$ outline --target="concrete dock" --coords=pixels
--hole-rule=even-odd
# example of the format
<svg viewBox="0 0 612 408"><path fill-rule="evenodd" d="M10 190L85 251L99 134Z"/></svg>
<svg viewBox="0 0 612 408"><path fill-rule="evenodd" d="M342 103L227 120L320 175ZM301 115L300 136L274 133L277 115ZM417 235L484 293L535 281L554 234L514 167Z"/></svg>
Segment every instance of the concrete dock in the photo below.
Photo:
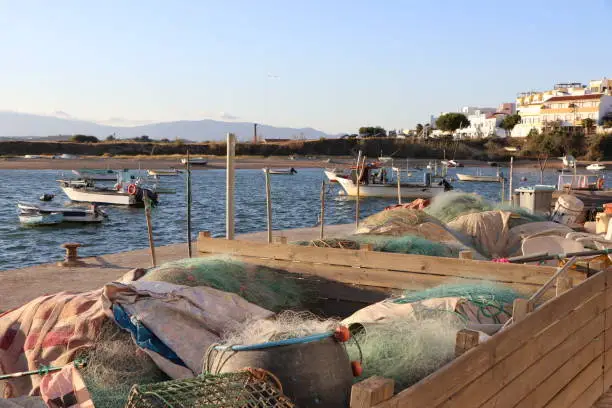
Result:
<svg viewBox="0 0 612 408"><path fill-rule="evenodd" d="M148 268L152 267L149 248L80 259L85 265L78 267L65 267L59 266L55 263L45 264L14 270L0 271L1 282L0 289L0 311L5 311L22 305L39 296L64 291L73 291L77 292L90 290L98 288L109 282L116 280L131 270L137 268ZM186 243L156 247L156 257L159 264L188 257ZM319 239L320 227L273 231L275 237L284 236L290 241ZM326 236L341 236L351 234L354 229L354 224L324 226ZM265 242L267 238L267 231L240 235L236 239L260 242ZM194 241L193 246L193 255L198 256ZM81 243L87 246L87 241ZM58 253L63 250L58 247Z"/></svg>

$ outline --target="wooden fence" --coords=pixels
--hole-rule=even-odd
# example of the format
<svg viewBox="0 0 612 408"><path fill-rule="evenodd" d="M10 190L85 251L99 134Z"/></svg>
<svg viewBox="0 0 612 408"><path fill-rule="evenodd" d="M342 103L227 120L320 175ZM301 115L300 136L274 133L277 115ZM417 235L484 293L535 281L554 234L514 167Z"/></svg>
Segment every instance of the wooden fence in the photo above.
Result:
<svg viewBox="0 0 612 408"><path fill-rule="evenodd" d="M575 287L546 302L538 308L481 344L466 352L447 365L411 387L391 397L388 382L381 378L355 386L353 407L373 406L377 408L414 407L492 407L499 408L522 407L590 407L612 386L612 267L585 280Z"/></svg>

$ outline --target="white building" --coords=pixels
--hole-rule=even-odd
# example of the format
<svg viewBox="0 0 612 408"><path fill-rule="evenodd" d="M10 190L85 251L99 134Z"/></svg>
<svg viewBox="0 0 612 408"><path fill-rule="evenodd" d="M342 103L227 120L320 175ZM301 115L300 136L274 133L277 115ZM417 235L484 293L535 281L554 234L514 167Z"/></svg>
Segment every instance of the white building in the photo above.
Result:
<svg viewBox="0 0 612 408"><path fill-rule="evenodd" d="M454 134L455 138L462 139L471 138L498 137L506 137L506 132L500 126L506 114L502 113L487 111L476 110L471 114L466 116L471 124L467 127L458 129Z"/></svg>

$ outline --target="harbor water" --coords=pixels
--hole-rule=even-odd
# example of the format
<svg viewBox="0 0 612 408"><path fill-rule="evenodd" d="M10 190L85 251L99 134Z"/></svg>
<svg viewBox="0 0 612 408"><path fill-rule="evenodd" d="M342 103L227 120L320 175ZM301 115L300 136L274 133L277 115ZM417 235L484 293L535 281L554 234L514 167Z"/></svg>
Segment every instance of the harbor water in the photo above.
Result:
<svg viewBox="0 0 612 408"><path fill-rule="evenodd" d="M62 243L75 241L84 245L78 252L83 256L93 256L148 247L147 229L143 209L114 206L103 207L110 217L103 224L66 224L43 227L25 227L19 224L16 203L20 201L39 203L38 197L45 193L55 193L54 206L70 204L56 181L63 173L56 170L0 170L0 270L13 269L60 260L63 256ZM274 230L302 227L312 227L317 225L320 209L320 190L324 175L322 169L300 169L294 176L271 175L273 211L273 226ZM192 175L192 239L196 239L198 230L210 230L213 236L223 236L225 232L225 170L193 170ZM159 205L152 211L155 245L164 245L186 241L186 175L175 177L162 177L160 185L166 188L176 188L176 194L161 194ZM265 178L262 170L237 170L235 188L235 226L237 234L266 230ZM340 188L329 186L326 197L326 224L339 224L355 222L355 199L338 194ZM500 183L453 182L455 190L478 193L493 201L500 201ZM360 210L363 218L396 203L396 199L367 198L360 201ZM514 188L539 184L539 171L532 169L514 169ZM477 168L449 169L448 179L453 179L456 172L477 174ZM544 184L556 184L558 173L550 169L545 175ZM489 167L480 169L479 174L494 175L495 169ZM419 172L414 176L423 179Z"/></svg>

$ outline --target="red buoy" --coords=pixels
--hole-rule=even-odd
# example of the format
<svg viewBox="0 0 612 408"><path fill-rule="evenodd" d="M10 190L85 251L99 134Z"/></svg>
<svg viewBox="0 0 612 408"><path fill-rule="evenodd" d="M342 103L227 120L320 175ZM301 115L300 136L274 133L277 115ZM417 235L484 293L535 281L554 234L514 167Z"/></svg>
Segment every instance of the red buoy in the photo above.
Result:
<svg viewBox="0 0 612 408"><path fill-rule="evenodd" d="M346 342L350 339L351 335L349 329L345 326L339 325L335 330L334 334L334 338L339 342Z"/></svg>
<svg viewBox="0 0 612 408"><path fill-rule="evenodd" d="M360 362L358 361L352 361L351 363L351 367L353 374L354 377L358 377L362 375L363 371L363 368Z"/></svg>

